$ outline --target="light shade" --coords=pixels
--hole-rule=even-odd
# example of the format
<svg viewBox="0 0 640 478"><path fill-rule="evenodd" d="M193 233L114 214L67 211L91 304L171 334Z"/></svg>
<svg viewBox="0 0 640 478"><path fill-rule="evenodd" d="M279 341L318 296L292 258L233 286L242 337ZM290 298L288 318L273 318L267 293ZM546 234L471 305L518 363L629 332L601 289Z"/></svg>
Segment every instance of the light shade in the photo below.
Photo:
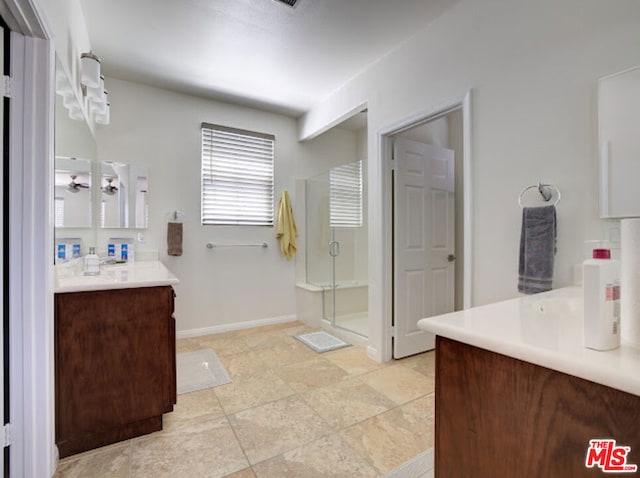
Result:
<svg viewBox="0 0 640 478"><path fill-rule="evenodd" d="M110 124L110 104L106 102L106 105L104 109L104 112L95 116L95 122L99 124L106 125Z"/></svg>
<svg viewBox="0 0 640 478"><path fill-rule="evenodd" d="M102 101L102 96L104 89L104 76L100 75L99 85L95 88L91 88L87 87L86 94L88 98L92 101Z"/></svg>
<svg viewBox="0 0 640 478"><path fill-rule="evenodd" d="M85 119L83 111L80 105L74 105L69 108L69 117L74 120L83 120Z"/></svg>
<svg viewBox="0 0 640 478"><path fill-rule="evenodd" d="M100 84L100 59L96 55L91 52L81 54L81 83L88 88L97 88Z"/></svg>
<svg viewBox="0 0 640 478"><path fill-rule="evenodd" d="M100 98L90 101L90 111L95 115L103 115L107 104L109 103L108 98L108 92L105 90L103 90L103 93Z"/></svg>

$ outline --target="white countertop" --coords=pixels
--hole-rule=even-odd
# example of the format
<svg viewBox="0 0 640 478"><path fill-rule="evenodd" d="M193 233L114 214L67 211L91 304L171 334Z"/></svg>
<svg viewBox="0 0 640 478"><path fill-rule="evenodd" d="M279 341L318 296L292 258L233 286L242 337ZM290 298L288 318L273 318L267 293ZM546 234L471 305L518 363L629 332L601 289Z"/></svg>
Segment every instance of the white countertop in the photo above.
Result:
<svg viewBox="0 0 640 478"><path fill-rule="evenodd" d="M640 349L624 343L620 348L609 351L596 351L583 347L583 323L582 287L568 287L543 293L472 308L463 311L422 319L417 323L420 329L451 339L578 377L640 396Z"/></svg>
<svg viewBox="0 0 640 478"><path fill-rule="evenodd" d="M102 265L100 275L94 276L84 276L81 261L55 265L55 292L59 293L103 290L112 289L161 286L178 284L179 280L159 261L142 261L123 264Z"/></svg>

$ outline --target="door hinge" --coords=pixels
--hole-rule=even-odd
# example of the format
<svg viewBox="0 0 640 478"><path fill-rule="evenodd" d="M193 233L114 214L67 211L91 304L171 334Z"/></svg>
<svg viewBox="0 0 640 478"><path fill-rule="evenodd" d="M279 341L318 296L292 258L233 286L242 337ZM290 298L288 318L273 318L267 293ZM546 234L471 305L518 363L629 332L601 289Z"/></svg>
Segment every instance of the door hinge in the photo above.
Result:
<svg viewBox="0 0 640 478"><path fill-rule="evenodd" d="M2 96L7 98L11 98L12 97L13 89L13 82L11 77L9 76L2 76L2 78L0 82L0 86L2 89Z"/></svg>
<svg viewBox="0 0 640 478"><path fill-rule="evenodd" d="M390 328L390 334L392 338L395 338L396 336L396 326L394 325L393 324Z"/></svg>
<svg viewBox="0 0 640 478"><path fill-rule="evenodd" d="M2 441L3 443L3 447L7 447L11 445L11 423L7 423L3 426L2 431L3 437Z"/></svg>

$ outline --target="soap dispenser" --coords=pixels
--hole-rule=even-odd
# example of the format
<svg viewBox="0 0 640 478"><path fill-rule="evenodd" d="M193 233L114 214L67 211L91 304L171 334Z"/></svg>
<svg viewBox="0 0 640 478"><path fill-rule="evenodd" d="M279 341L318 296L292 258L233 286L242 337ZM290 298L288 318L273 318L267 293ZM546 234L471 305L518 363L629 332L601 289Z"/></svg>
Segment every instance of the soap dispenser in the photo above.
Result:
<svg viewBox="0 0 640 478"><path fill-rule="evenodd" d="M99 275L100 271L100 261L98 256L95 252L95 248L90 246L89 252L84 259L84 275L88 276L92 276Z"/></svg>

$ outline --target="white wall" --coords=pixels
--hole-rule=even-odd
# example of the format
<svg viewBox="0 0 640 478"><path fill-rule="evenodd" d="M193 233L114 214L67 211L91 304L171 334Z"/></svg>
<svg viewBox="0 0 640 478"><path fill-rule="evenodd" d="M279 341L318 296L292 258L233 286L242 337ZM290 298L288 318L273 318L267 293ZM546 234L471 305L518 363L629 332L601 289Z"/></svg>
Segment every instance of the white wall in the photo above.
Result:
<svg viewBox="0 0 640 478"><path fill-rule="evenodd" d="M343 158L345 145L354 144L353 135L337 133L309 144L298 143L296 121L288 117L178 93L108 77L111 102L111 125L97 127L98 159L142 164L149 168L149 227L144 233L146 243L135 247L157 247L160 251L160 258L181 281L177 287L176 314L178 331L207 328L263 319L291 317L296 314L294 261L288 261L281 255L273 227L201 226L200 218L200 123L206 122L274 134L276 138L275 190L277 199L283 189L288 189L296 206L295 179L323 172ZM166 255L166 215L175 210L185 213L183 256L175 257ZM205 248L206 243L259 243L268 242L268 248ZM103 247L108 236L115 234L115 230L98 231L98 245ZM118 231L119 236L134 236L134 231Z"/></svg>
<svg viewBox="0 0 640 478"><path fill-rule="evenodd" d="M517 204L518 193L524 187L540 181L551 182L560 188L563 198L558 210L559 232L554 285L558 287L571 283L571 267L582 260L580 252L583 240L603 236L607 227L598 217L596 125L596 81L599 77L640 63L640 3L633 0L610 2L599 0L539 0L465 0L451 9L412 39L320 103L299 121L301 139L313 137L346 112L366 102L368 106L370 166L370 312L373 321L382 324L383 304L381 285L384 272L381 259L386 253L383 239L382 169L376 132L414 114L431 108L472 88L472 147L474 203L473 270L473 304L478 305L515 296L521 212ZM381 337L373 337L374 343L381 345Z"/></svg>

